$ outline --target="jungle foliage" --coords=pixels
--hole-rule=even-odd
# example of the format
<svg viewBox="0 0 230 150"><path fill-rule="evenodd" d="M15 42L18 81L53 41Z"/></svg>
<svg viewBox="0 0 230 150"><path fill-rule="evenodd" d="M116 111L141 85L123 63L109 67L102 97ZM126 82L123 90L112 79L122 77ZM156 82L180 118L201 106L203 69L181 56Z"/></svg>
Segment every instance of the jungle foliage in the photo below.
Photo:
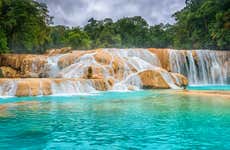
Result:
<svg viewBox="0 0 230 150"><path fill-rule="evenodd" d="M89 19L88 23L83 27L52 26L52 18L48 14L48 9L46 4L31 0L0 0L0 53L5 53L9 52L18 53L41 53L48 48L58 48L68 46L70 46L75 49L109 48L115 47L118 48L145 48L149 47L162 48L189 49L207 49L230 50L230 0L186 0L186 7L172 15L176 21L174 25L166 24L161 24L150 26L142 17L138 16L121 18L115 22L111 18L106 18L103 20L97 20L93 18Z"/></svg>

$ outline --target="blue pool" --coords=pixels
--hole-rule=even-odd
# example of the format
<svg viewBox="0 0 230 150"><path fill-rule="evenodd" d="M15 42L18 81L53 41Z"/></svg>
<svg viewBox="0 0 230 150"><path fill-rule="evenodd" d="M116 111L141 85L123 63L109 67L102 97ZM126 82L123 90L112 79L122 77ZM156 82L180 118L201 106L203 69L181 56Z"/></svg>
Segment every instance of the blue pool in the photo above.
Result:
<svg viewBox="0 0 230 150"><path fill-rule="evenodd" d="M96 93L91 95L83 95L67 97L68 96L57 97L53 96L43 97L11 98L6 99L0 98L0 149L49 149L108 149L171 149L229 149L230 145L230 100L225 98L217 97L211 97L180 95L172 94L159 90L120 93L116 92Z"/></svg>
<svg viewBox="0 0 230 150"><path fill-rule="evenodd" d="M190 90L217 90L226 91L230 91L230 85L191 85L193 86L188 86L187 89Z"/></svg>

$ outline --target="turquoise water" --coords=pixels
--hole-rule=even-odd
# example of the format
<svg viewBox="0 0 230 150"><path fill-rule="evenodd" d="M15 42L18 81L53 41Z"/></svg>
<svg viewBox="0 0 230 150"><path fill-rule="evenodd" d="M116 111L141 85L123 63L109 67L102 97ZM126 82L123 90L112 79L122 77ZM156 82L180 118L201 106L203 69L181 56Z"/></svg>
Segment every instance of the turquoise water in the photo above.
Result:
<svg viewBox="0 0 230 150"><path fill-rule="evenodd" d="M230 85L195 85L191 86L188 86L187 89L192 90L217 90L226 91L230 91Z"/></svg>
<svg viewBox="0 0 230 150"><path fill-rule="evenodd" d="M104 149L164 149L229 149L230 145L230 100L218 97L206 97L179 95L172 94L158 90L152 91L144 91L124 93L115 93L111 92L69 97L53 97L55 96L43 97L9 98L0 100L0 149L68 149Z"/></svg>

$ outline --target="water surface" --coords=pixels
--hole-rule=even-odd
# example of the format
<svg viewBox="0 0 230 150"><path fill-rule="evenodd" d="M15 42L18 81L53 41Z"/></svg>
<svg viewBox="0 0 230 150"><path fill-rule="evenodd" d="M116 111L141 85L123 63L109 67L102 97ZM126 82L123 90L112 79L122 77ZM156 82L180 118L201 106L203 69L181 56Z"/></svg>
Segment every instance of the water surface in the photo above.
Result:
<svg viewBox="0 0 230 150"><path fill-rule="evenodd" d="M228 84L224 85L191 85L186 88L189 90L207 90L205 91L210 90L208 91L212 90L211 91L215 90L216 92L216 90L223 91L230 91L230 85L226 85Z"/></svg>
<svg viewBox="0 0 230 150"><path fill-rule="evenodd" d="M90 95L66 96L59 96L15 98L0 99L0 149L69 149L151 149L228 149L230 146L230 100L226 98L182 95L178 95L172 94L158 90L148 91L128 92L124 93L114 92L99 93Z"/></svg>

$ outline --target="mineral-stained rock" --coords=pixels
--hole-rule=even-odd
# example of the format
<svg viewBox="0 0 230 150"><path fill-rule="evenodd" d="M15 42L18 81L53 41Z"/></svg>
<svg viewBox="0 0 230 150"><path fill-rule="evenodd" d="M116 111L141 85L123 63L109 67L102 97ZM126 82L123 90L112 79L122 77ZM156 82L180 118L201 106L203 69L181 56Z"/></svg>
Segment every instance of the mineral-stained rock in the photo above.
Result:
<svg viewBox="0 0 230 150"><path fill-rule="evenodd" d="M27 96L48 95L62 93L64 89L67 92L71 92L75 93L79 92L78 88L79 89L86 87L87 88L93 88L96 90L101 91L105 91L109 89L108 82L107 80L103 79L86 79L74 78L70 79L60 78L45 78L41 79L37 78L31 78L19 79L21 78L13 79L7 78L4 78L0 79L0 95L3 96L10 96L7 94L10 94L16 96ZM68 89L70 89L73 91L68 91ZM14 92L16 93L11 93Z"/></svg>
<svg viewBox="0 0 230 150"><path fill-rule="evenodd" d="M51 56L55 55L68 53L72 51L72 48L70 47L64 47L66 48L56 49L51 49L47 50L45 54Z"/></svg>
<svg viewBox="0 0 230 150"><path fill-rule="evenodd" d="M105 65L109 65L111 62L112 58L110 54L104 51L100 50L94 55L95 60L100 63Z"/></svg>
<svg viewBox="0 0 230 150"><path fill-rule="evenodd" d="M10 77L18 77L18 76L26 78L27 77L38 77L40 73L42 73L46 71L47 60L47 56L43 55L38 55L14 54L3 54L5 55L0 55L0 66L5 66L9 67L13 69L18 72L17 73L16 76L12 76L12 73Z"/></svg>
<svg viewBox="0 0 230 150"><path fill-rule="evenodd" d="M82 56L86 54L89 54L95 52L95 50L91 50L87 51L73 51L70 53L68 53L64 55L61 57L60 58L58 62L58 65L61 69L69 66L72 64L78 59Z"/></svg>
<svg viewBox="0 0 230 150"><path fill-rule="evenodd" d="M124 63L122 59L116 56L113 58L112 66L114 75L114 77L117 79L122 80L124 76L124 74L125 68Z"/></svg>
<svg viewBox="0 0 230 150"><path fill-rule="evenodd" d="M111 88L112 87L113 87L115 82L113 78L108 78L107 81Z"/></svg>
<svg viewBox="0 0 230 150"><path fill-rule="evenodd" d="M157 56L160 61L162 68L167 69L165 70L170 71L170 66L169 55L169 51L171 50L167 49L163 49L149 48L148 50L153 53L157 55Z"/></svg>
<svg viewBox="0 0 230 150"><path fill-rule="evenodd" d="M33 78L30 78L26 79L16 79L16 84L17 88L16 92L16 96L31 96L44 95L48 95L52 94L51 83L52 79L39 79Z"/></svg>
<svg viewBox="0 0 230 150"><path fill-rule="evenodd" d="M112 74L113 71L111 67L107 66L101 66L94 65L87 67L87 68L84 73L83 78L88 79L103 79L109 76L113 76L113 72Z"/></svg>
<svg viewBox="0 0 230 150"><path fill-rule="evenodd" d="M1 67L0 68L0 77L7 78L12 78L19 77L19 76L18 72L14 69L10 67L7 67L3 66Z"/></svg>
<svg viewBox="0 0 230 150"><path fill-rule="evenodd" d="M149 70L141 72L138 74L142 82L142 85L144 89L169 89L170 87L163 77L162 78L161 70Z"/></svg>
<svg viewBox="0 0 230 150"><path fill-rule="evenodd" d="M182 74L176 73L171 73L173 79L175 84L180 87L186 87L188 84L188 79L184 76Z"/></svg>

